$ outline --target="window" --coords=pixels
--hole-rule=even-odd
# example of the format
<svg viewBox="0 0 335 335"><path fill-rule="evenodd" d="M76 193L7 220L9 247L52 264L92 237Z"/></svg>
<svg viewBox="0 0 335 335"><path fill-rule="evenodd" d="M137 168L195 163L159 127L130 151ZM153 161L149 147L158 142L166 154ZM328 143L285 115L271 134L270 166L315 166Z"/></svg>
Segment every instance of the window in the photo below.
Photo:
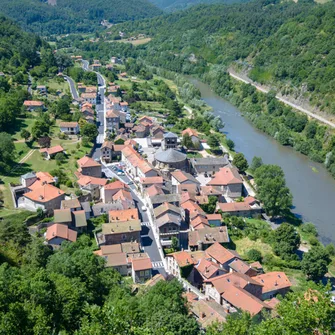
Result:
<svg viewBox="0 0 335 335"><path fill-rule="evenodd" d="M140 276L143 277L144 275L144 271L140 271Z"/></svg>
<svg viewBox="0 0 335 335"><path fill-rule="evenodd" d="M149 270L146 270L145 273L146 276L149 276L150 272Z"/></svg>

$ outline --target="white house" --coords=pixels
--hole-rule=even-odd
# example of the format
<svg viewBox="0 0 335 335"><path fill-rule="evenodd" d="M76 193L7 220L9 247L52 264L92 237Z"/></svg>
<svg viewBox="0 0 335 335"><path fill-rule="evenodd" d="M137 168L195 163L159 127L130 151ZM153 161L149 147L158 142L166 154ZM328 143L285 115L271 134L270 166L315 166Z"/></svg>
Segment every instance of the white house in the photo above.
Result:
<svg viewBox="0 0 335 335"><path fill-rule="evenodd" d="M77 122L61 122L59 128L60 126L60 131L65 134L70 135L74 135L78 134L80 130L79 125Z"/></svg>

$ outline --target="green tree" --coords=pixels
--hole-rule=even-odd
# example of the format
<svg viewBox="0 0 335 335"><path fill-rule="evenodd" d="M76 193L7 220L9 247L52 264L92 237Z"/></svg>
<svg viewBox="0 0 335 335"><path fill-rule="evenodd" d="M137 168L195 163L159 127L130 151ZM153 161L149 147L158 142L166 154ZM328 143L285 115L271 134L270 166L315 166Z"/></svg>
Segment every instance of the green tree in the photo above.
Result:
<svg viewBox="0 0 335 335"><path fill-rule="evenodd" d="M233 165L237 167L237 169L241 172L245 172L248 168L248 163L246 159L243 154L244 153L237 153L234 157L233 161Z"/></svg>
<svg viewBox="0 0 335 335"><path fill-rule="evenodd" d="M47 136L49 133L50 129L50 125L42 120L36 120L32 127L31 134L34 139L37 139L42 137L43 136Z"/></svg>
<svg viewBox="0 0 335 335"><path fill-rule="evenodd" d="M328 265L330 264L331 260L327 251L323 246L313 246L309 251L304 254L301 264L302 270L309 278L316 281L322 279L325 274L327 273L328 269Z"/></svg>
<svg viewBox="0 0 335 335"><path fill-rule="evenodd" d="M249 260L257 261L261 261L262 259L262 255L260 251L256 249L250 249L249 251L248 249L247 256Z"/></svg>
<svg viewBox="0 0 335 335"><path fill-rule="evenodd" d="M171 240L171 248L176 251L177 249L178 251L179 242L178 240L174 235Z"/></svg>
<svg viewBox="0 0 335 335"><path fill-rule="evenodd" d="M235 147L235 143L232 141L234 140L228 139L227 138L226 143L228 147L230 151L231 150L233 151Z"/></svg>
<svg viewBox="0 0 335 335"><path fill-rule="evenodd" d="M58 153L55 155L55 159L57 163L57 165L61 165L64 161L65 160L65 156L64 153Z"/></svg>
<svg viewBox="0 0 335 335"><path fill-rule="evenodd" d="M97 128L95 124L86 123L81 129L81 134L82 136L87 138L90 142L94 142L96 137L97 137L98 133L98 132Z"/></svg>
<svg viewBox="0 0 335 335"><path fill-rule="evenodd" d="M10 168L11 163L15 154L15 147L12 138L8 133L2 132L0 134L0 171L8 171Z"/></svg>
<svg viewBox="0 0 335 335"><path fill-rule="evenodd" d="M193 142L189 134L187 133L185 133L182 138L182 145L189 149L193 148Z"/></svg>
<svg viewBox="0 0 335 335"><path fill-rule="evenodd" d="M288 213L292 204L292 196L290 190L286 187L286 183L283 171L279 166L273 165L263 165L255 171L255 180L258 199L262 202L266 213L273 216L284 215Z"/></svg>
<svg viewBox="0 0 335 335"><path fill-rule="evenodd" d="M250 170L254 173L259 167L263 165L263 162L261 157L254 156L250 165Z"/></svg>
<svg viewBox="0 0 335 335"><path fill-rule="evenodd" d="M215 212L217 201L218 203L218 198L215 196L209 196L208 199L208 203L200 205L203 210L207 213L209 214L213 214Z"/></svg>
<svg viewBox="0 0 335 335"><path fill-rule="evenodd" d="M218 139L216 135L212 134L211 133L208 137L207 144L208 142L208 145L212 148L210 149L214 149L220 146L218 145L220 144Z"/></svg>
<svg viewBox="0 0 335 335"><path fill-rule="evenodd" d="M282 223L280 227L273 232L273 249L276 255L278 255L285 259L290 258L295 254L300 245L301 240L299 235L293 225L286 223Z"/></svg>
<svg viewBox="0 0 335 335"><path fill-rule="evenodd" d="M29 131L25 129L22 129L20 133L20 135L23 139L24 138L25 141L27 141L31 135Z"/></svg>

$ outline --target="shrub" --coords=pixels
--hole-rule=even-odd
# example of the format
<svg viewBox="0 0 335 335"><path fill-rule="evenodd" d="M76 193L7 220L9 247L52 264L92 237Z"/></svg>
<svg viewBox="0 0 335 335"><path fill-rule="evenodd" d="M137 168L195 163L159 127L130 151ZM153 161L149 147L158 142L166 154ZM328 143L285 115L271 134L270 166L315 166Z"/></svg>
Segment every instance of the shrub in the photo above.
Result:
<svg viewBox="0 0 335 335"><path fill-rule="evenodd" d="M66 185L67 187L72 188L73 186L73 184L71 180L68 180L66 183Z"/></svg>
<svg viewBox="0 0 335 335"><path fill-rule="evenodd" d="M251 249L247 252L247 256L249 260L257 261L261 261L262 260L262 256L260 251L256 249Z"/></svg>
<svg viewBox="0 0 335 335"><path fill-rule="evenodd" d="M320 244L319 239L318 241L317 237L313 236L309 239L309 242L312 246L316 246Z"/></svg>
<svg viewBox="0 0 335 335"><path fill-rule="evenodd" d="M318 233L316 227L315 228L314 224L310 223L306 223L302 225L301 228L302 231L308 234L310 234L314 236L318 236Z"/></svg>

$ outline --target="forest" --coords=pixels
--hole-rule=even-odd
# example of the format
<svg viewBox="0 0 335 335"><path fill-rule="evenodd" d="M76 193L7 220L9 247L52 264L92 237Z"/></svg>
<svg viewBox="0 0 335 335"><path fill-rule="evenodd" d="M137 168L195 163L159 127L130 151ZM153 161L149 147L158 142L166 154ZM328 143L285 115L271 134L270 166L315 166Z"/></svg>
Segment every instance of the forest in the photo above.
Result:
<svg viewBox="0 0 335 335"><path fill-rule="evenodd" d="M79 1L71 0L57 0L57 4L53 7L44 1L36 0L0 0L0 13L16 21L26 30L42 35L93 32L103 28L100 24L101 20L106 20L112 23L117 23L129 20L141 19L161 14L161 11L147 0L127 0L127 2L120 0L107 1L99 0L83 0Z"/></svg>

